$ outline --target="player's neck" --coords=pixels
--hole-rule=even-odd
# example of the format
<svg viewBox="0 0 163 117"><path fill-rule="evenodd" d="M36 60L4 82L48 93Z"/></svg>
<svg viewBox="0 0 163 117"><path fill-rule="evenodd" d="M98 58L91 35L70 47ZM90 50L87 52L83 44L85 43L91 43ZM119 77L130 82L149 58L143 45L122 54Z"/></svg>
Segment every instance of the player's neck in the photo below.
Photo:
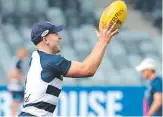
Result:
<svg viewBox="0 0 163 117"><path fill-rule="evenodd" d="M153 80L156 76L156 74L154 73L152 73L149 78L151 80Z"/></svg>
<svg viewBox="0 0 163 117"><path fill-rule="evenodd" d="M41 45L37 45L37 48L38 50L43 52L47 54L57 54L53 52L46 46Z"/></svg>

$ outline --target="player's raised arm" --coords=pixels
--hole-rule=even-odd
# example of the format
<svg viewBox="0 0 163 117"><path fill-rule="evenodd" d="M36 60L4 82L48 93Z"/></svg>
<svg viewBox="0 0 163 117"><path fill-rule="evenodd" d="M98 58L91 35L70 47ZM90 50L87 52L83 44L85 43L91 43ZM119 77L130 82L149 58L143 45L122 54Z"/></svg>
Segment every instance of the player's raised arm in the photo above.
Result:
<svg viewBox="0 0 163 117"><path fill-rule="evenodd" d="M101 62L105 52L107 46L111 40L112 38L112 36L116 35L118 33L118 29L114 31L114 28L115 24L110 27L108 26L110 25L109 23L106 29L105 29L103 25L103 28L99 31L95 30L96 33L99 40L98 41L90 55L89 54L83 62L72 61L71 66L69 70L65 76L68 77L86 77L93 76L97 70Z"/></svg>

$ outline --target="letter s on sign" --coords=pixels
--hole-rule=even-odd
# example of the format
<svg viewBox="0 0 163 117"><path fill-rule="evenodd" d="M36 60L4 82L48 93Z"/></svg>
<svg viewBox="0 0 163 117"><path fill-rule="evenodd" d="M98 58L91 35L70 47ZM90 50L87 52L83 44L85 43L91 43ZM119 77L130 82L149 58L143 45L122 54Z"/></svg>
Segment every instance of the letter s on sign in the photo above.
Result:
<svg viewBox="0 0 163 117"><path fill-rule="evenodd" d="M106 102L107 102L106 106L107 110L107 116L122 116L120 115L116 115L116 112L118 112L122 111L122 107L123 108L121 103L119 102L115 102L118 101L122 100L123 96L123 93L120 91L111 91L107 93L107 98Z"/></svg>
<svg viewBox="0 0 163 117"><path fill-rule="evenodd" d="M97 113L97 116L101 116L105 116L105 110L103 106L99 103L97 102L105 103L105 93L100 91L92 91L94 92L90 93L89 97L89 101L90 107L92 110L95 110L93 111ZM88 115L92 116L96 116L95 114L91 113Z"/></svg>

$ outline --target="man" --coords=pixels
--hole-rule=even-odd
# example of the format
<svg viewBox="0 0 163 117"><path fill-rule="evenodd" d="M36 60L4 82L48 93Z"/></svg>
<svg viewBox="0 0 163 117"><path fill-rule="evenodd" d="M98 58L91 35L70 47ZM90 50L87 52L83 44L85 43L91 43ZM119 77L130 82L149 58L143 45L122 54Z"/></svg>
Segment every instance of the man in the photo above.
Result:
<svg viewBox="0 0 163 117"><path fill-rule="evenodd" d="M146 114L148 116L162 116L162 78L158 76L156 76L156 66L154 60L149 58L147 58L143 60L136 68L136 70L141 72L144 78L145 78L150 81L149 84L148 88L147 86L147 90L148 98L147 96L148 102L148 108L149 108Z"/></svg>
<svg viewBox="0 0 163 117"><path fill-rule="evenodd" d="M12 116L16 116L16 114L18 111L18 110L20 103L23 99L24 92L23 89L24 91L23 87L24 88L23 84L23 80L25 81L24 77L23 79L22 68L22 64L25 59L28 55L28 53L26 49L24 48L19 48L17 51L16 55L17 59L16 63L13 68L9 71L8 76L8 88L11 93L13 98L12 107Z"/></svg>
<svg viewBox="0 0 163 117"><path fill-rule="evenodd" d="M44 22L46 23L42 23L34 24L32 29L31 38L32 42L36 45L38 51L34 51L32 55L31 63L27 76L25 91L24 104L24 108L23 106L22 113L18 116L51 116L55 109L57 104L58 98L62 88L62 83L63 79L62 76L76 78L85 77L89 77L94 75L100 64L104 55L106 48L110 41L111 41L112 37L118 33L118 29L114 31L115 24L111 27L108 25L106 29L104 28L104 24L102 30L100 31L95 30L96 33L98 37L98 41L90 55L82 62L72 61L67 60L59 55L55 55L60 51L60 46L59 44L62 39L59 35L58 32L59 32L64 29L63 25L57 26L54 25L49 22Z"/></svg>

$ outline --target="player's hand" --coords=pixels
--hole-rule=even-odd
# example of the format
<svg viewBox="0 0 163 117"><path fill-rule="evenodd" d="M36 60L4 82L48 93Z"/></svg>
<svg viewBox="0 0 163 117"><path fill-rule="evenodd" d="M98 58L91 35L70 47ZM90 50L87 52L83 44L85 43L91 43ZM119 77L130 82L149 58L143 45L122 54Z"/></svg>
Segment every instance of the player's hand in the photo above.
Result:
<svg viewBox="0 0 163 117"><path fill-rule="evenodd" d="M104 28L104 22L102 22L102 29L99 31L95 29L95 31L99 40L100 41L101 41L108 44L111 40L114 35L118 34L119 29L114 30L115 24L117 23L114 23L110 28L110 21L108 24L106 28Z"/></svg>

